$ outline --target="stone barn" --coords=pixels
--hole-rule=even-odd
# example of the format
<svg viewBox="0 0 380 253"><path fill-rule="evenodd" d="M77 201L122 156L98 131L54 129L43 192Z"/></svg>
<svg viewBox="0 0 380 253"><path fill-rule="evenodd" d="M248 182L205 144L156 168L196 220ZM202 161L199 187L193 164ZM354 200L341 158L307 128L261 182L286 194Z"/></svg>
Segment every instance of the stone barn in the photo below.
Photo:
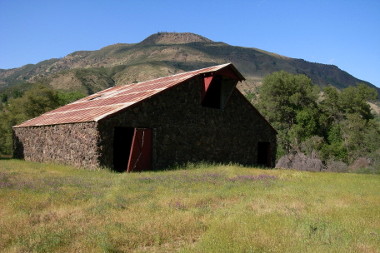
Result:
<svg viewBox="0 0 380 253"><path fill-rule="evenodd" d="M86 168L108 168L118 171L135 171L161 169L190 162L238 163L245 165L260 165L274 167L276 146L276 132L236 87L237 83L245 79L233 65L229 63L133 84L112 87L46 113L13 127L14 133L14 156L25 160L66 164Z"/></svg>

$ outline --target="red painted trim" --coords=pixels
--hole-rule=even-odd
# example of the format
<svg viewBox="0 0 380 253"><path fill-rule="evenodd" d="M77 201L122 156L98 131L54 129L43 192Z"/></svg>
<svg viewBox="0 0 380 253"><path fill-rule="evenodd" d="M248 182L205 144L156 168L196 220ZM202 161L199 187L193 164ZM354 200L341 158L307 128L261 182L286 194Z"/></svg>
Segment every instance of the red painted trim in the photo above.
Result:
<svg viewBox="0 0 380 253"><path fill-rule="evenodd" d="M202 101L203 99L204 98L209 87L212 81L214 76L207 76L209 77L204 77L203 79L204 83L203 81L202 96Z"/></svg>

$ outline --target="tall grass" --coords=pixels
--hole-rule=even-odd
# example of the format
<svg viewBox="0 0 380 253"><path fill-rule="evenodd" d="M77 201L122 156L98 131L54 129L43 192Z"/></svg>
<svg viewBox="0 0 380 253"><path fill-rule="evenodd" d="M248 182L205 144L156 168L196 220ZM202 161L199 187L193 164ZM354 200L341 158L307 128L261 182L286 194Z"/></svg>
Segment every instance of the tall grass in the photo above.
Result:
<svg viewBox="0 0 380 253"><path fill-rule="evenodd" d="M315 173L286 170L266 170L229 165L190 165L185 168L171 171L119 174L104 170L89 171L63 166L12 160L0 160L0 249L5 252L190 252L379 252L380 244L380 175Z"/></svg>

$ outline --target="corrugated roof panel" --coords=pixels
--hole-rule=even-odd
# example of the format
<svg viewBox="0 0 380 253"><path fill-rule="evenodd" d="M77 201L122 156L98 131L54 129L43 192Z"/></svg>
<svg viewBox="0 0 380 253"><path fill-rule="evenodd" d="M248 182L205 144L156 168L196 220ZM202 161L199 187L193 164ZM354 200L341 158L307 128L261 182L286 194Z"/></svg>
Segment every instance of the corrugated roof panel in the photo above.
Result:
<svg viewBox="0 0 380 253"><path fill-rule="evenodd" d="M33 126L50 125L66 123L75 122L81 122L94 121L93 119L119 108L119 105L110 105L112 106L97 107L82 109L81 110L67 111L51 113L47 113L18 125L18 127Z"/></svg>
<svg viewBox="0 0 380 253"><path fill-rule="evenodd" d="M59 108L51 112L58 112L67 111L78 110L86 108L95 107L100 107L109 105L118 104L129 103L139 101L144 98L148 97L156 93L154 92L156 91L148 91L144 92L132 93L123 94L111 97L109 97L106 99L102 99L87 101L79 102L81 103L70 104L64 107Z"/></svg>
<svg viewBox="0 0 380 253"><path fill-rule="evenodd" d="M172 76L164 77L134 84L117 86L109 88L86 97L67 105L61 107L30 120L24 122L16 127L38 126L43 125L50 125L68 123L93 121L97 121L105 117L152 96L166 89L176 85L197 75L204 73L215 72L229 66L235 73L239 80L244 80L244 79L231 63L220 65L206 68L188 72L180 73Z"/></svg>

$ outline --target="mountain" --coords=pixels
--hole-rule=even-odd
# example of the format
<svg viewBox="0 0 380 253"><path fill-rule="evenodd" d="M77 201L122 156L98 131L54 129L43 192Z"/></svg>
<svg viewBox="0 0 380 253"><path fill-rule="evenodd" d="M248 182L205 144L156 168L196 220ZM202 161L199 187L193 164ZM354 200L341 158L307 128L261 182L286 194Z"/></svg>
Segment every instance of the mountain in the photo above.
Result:
<svg viewBox="0 0 380 253"><path fill-rule="evenodd" d="M252 91L261 83L264 76L275 71L284 70L291 73L302 73L310 77L314 83L322 86L331 85L340 88L355 85L359 82L363 82L373 87L370 83L360 80L332 65L308 62L304 60L292 58L254 48L232 46L222 42L216 42L196 34L190 33L157 33L150 36L139 43L129 44L119 44L111 45L95 51L78 51L70 54L63 58L46 60L39 63L26 65L19 68L0 70L0 91L17 84L21 85L35 82L46 83L57 89L76 90L89 94L115 85L126 84L150 79L228 62L232 62L247 79L244 83L240 84L239 88L244 92Z"/></svg>

